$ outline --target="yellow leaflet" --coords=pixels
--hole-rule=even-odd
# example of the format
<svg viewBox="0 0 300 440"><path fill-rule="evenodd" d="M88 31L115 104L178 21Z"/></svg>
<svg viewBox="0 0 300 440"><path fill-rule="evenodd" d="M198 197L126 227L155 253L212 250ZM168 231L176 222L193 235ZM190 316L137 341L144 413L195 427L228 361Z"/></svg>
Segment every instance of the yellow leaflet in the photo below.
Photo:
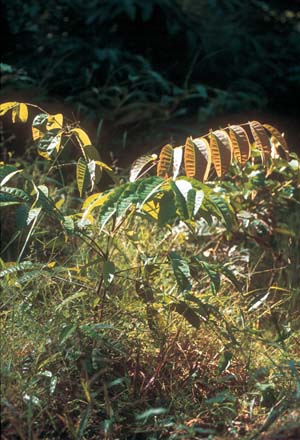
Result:
<svg viewBox="0 0 300 440"><path fill-rule="evenodd" d="M32 127L32 136L34 141L35 141L43 137L44 135L40 130L34 127Z"/></svg>
<svg viewBox="0 0 300 440"><path fill-rule="evenodd" d="M108 198L111 194L112 193L107 193L109 194L106 194L101 197L96 199L93 203L89 205L85 212L83 213L83 217L85 220L90 213L93 210L97 207L102 205Z"/></svg>
<svg viewBox="0 0 300 440"><path fill-rule="evenodd" d="M26 104L22 103L20 103L19 108L19 114L18 116L20 121L24 123L27 121L28 117L28 108Z"/></svg>
<svg viewBox="0 0 300 440"><path fill-rule="evenodd" d="M60 198L55 204L55 207L58 209L60 209L63 205L65 202L65 198L64 197Z"/></svg>
<svg viewBox="0 0 300 440"><path fill-rule="evenodd" d="M108 166L108 165L101 161L95 161L95 164L107 170L112 171L112 168Z"/></svg>
<svg viewBox="0 0 300 440"><path fill-rule="evenodd" d="M0 104L0 116L2 116L8 111L17 105L19 104L16 102L8 102Z"/></svg>
<svg viewBox="0 0 300 440"><path fill-rule="evenodd" d="M150 202L145 203L141 209L149 215L156 220L158 219L159 209L158 205L155 204L154 201L150 201Z"/></svg>
<svg viewBox="0 0 300 440"><path fill-rule="evenodd" d="M14 106L12 112L12 121L13 123L20 122L24 123L27 121L28 117L28 109L26 104L21 103Z"/></svg>
<svg viewBox="0 0 300 440"><path fill-rule="evenodd" d="M63 125L63 115L61 114L57 114L53 115L49 115L46 127L49 132L49 130L58 129L62 129Z"/></svg>
<svg viewBox="0 0 300 440"><path fill-rule="evenodd" d="M91 142L89 137L85 131L79 128L75 128L70 130L70 133L74 133L81 147L83 148L89 145L91 145Z"/></svg>
<svg viewBox="0 0 300 440"><path fill-rule="evenodd" d="M96 193L92 195L87 198L84 203L82 208L83 210L87 209L90 204L92 203L102 195L102 193Z"/></svg>
<svg viewBox="0 0 300 440"><path fill-rule="evenodd" d="M48 263L47 266L49 268L53 268L56 264L56 262L50 262L52 263Z"/></svg>

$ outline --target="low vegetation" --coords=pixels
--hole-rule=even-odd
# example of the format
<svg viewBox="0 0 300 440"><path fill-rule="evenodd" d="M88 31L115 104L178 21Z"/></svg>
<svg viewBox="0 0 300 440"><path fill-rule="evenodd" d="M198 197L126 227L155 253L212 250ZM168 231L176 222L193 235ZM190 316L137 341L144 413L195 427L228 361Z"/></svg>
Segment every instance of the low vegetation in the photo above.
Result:
<svg viewBox="0 0 300 440"><path fill-rule="evenodd" d="M1 310L2 339L1 374L2 433L4 439L243 439L299 439L300 367L299 349L300 275L300 165L298 155L289 152L285 139L275 127L255 121L213 131L196 139L188 138L184 146L164 145L159 155L146 155L134 161L129 174L115 170L102 161L86 132L75 124L65 123L62 114L51 115L35 105L12 102L0 105L0 114L12 115L12 121L26 123L33 111L32 135L39 154L30 159L32 148L22 160L9 154L0 169L2 233L1 283L3 292Z"/></svg>

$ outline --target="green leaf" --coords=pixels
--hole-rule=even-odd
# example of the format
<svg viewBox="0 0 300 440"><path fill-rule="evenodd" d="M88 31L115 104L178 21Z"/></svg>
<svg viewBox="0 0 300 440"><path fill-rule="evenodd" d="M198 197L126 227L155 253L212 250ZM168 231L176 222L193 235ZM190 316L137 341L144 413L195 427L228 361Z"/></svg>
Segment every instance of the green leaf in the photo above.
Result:
<svg viewBox="0 0 300 440"><path fill-rule="evenodd" d="M201 324L201 320L195 311L183 301L178 302L180 303L174 303L170 305L171 310L175 311L181 315L194 327L198 329L199 328Z"/></svg>
<svg viewBox="0 0 300 440"><path fill-rule="evenodd" d="M175 205L177 209L179 215L181 219L188 219L189 217L185 198L181 191L179 189L177 185L178 181L176 181L176 183L172 181L170 181L170 185L173 192L175 196Z"/></svg>
<svg viewBox="0 0 300 440"><path fill-rule="evenodd" d="M209 197L209 201L213 206L216 210L214 212L218 217L222 216L221 217L224 221L228 230L231 230L236 226L237 222L235 216L235 214L231 206L221 197L215 194L211 194Z"/></svg>
<svg viewBox="0 0 300 440"><path fill-rule="evenodd" d="M112 282L114 278L115 272L115 266L113 262L109 261L105 261L103 265L103 280L106 287L109 287Z"/></svg>
<svg viewBox="0 0 300 440"><path fill-rule="evenodd" d="M17 265L10 266L1 271L0 272L0 278L5 276L6 275L21 271L28 270L38 267L40 267L40 265L35 264L30 261L24 261L24 262L16 264Z"/></svg>
<svg viewBox="0 0 300 440"><path fill-rule="evenodd" d="M163 226L172 223L176 217L176 210L174 194L172 191L167 191L160 200L159 203L159 210L158 219L157 221L159 226Z"/></svg>
<svg viewBox="0 0 300 440"><path fill-rule="evenodd" d="M180 291L190 290L192 286L191 287L190 279L191 275L190 274L190 269L188 264L187 261L175 252L171 251L168 256L171 263L172 268Z"/></svg>
<svg viewBox="0 0 300 440"><path fill-rule="evenodd" d="M19 229L24 229L28 224L27 220L28 220L29 211L29 207L27 205L23 204L22 204L18 207L17 207L15 215L16 227Z"/></svg>
<svg viewBox="0 0 300 440"><path fill-rule="evenodd" d="M23 201L27 202L31 200L30 195L21 189L12 187L2 186L0 190L0 200L1 202L12 201L18 202Z"/></svg>

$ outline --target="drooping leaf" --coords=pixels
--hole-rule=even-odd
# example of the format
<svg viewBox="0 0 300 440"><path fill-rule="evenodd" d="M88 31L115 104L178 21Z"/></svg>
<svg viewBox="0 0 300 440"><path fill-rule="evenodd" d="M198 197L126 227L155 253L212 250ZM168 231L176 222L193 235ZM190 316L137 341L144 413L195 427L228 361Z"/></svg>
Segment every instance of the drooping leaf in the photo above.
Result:
<svg viewBox="0 0 300 440"><path fill-rule="evenodd" d="M218 291L220 287L220 276L214 264L210 264L199 257L198 256L194 256L193 258L192 256L192 263L194 263L194 270L197 277L198 277L197 267L198 268L200 268L205 271L209 278L210 282L210 286L213 294L215 295Z"/></svg>
<svg viewBox="0 0 300 440"><path fill-rule="evenodd" d="M175 205L177 209L177 211L179 215L182 219L187 219L190 217L189 216L186 203L187 194L190 189L192 189L192 185L188 182L185 182L190 185L184 189L184 184L179 184L179 187L177 183L182 181L177 179L174 183L174 181L170 181L170 186L174 194L175 198Z"/></svg>
<svg viewBox="0 0 300 440"><path fill-rule="evenodd" d="M166 144L161 150L157 167L157 176L165 178L170 177L172 174L173 158L173 148L170 144Z"/></svg>
<svg viewBox="0 0 300 440"><path fill-rule="evenodd" d="M46 128L48 120L48 114L43 113L35 116L32 123L32 132L33 140L35 141L43 137L46 132L47 132L47 128Z"/></svg>
<svg viewBox="0 0 300 440"><path fill-rule="evenodd" d="M229 128L229 133L233 150L233 153L238 162L243 166L245 165L249 158L251 153L251 145L247 134L245 130L241 126L237 125L230 125Z"/></svg>
<svg viewBox="0 0 300 440"><path fill-rule="evenodd" d="M202 204L204 197L204 192L193 188L188 191L186 200L189 217L191 220L197 214Z"/></svg>
<svg viewBox="0 0 300 440"><path fill-rule="evenodd" d="M283 151L283 154L286 160L289 160L289 149L286 141L283 135L274 127L268 124L263 124L263 127L272 135L271 139L274 146L277 154L282 157L281 151Z"/></svg>
<svg viewBox="0 0 300 440"><path fill-rule="evenodd" d="M266 164L266 162L269 158L271 154L271 148L269 139L267 133L265 129L260 122L256 121L251 121L249 123L254 140L257 147L260 152L263 164Z"/></svg>
<svg viewBox="0 0 300 440"><path fill-rule="evenodd" d="M157 156L156 154L152 154L150 155L145 155L140 157L136 160L134 162L131 167L130 172L130 176L129 178L130 182L134 182L138 177L141 173L142 171L146 169L146 167L150 169L156 161L157 160Z"/></svg>
<svg viewBox="0 0 300 440"><path fill-rule="evenodd" d="M107 288L111 284L114 278L115 274L115 266L113 262L109 261L105 261L103 264L103 278L104 284Z"/></svg>
<svg viewBox="0 0 300 440"><path fill-rule="evenodd" d="M4 166L0 166L0 187L3 186L5 186L12 177L21 172L22 172L22 170L18 170L15 166L11 165L2 165Z"/></svg>
<svg viewBox="0 0 300 440"><path fill-rule="evenodd" d="M185 145L184 156L185 170L188 177L194 178L198 180L203 181L207 179L209 174L211 163L211 157L209 145L205 138L197 138L193 140L190 136L186 141Z"/></svg>
<svg viewBox="0 0 300 440"><path fill-rule="evenodd" d="M86 151L85 148L92 145L91 141L89 137L85 131L80 128L74 128L70 130L70 134L74 133L77 140L81 148L82 152L86 159L87 159L86 155ZM98 160L98 159L99 158L95 159Z"/></svg>
<svg viewBox="0 0 300 440"><path fill-rule="evenodd" d="M13 107L12 112L12 121L13 123L20 122L24 123L27 121L28 117L28 109L27 105L23 103L20 103Z"/></svg>
<svg viewBox="0 0 300 440"><path fill-rule="evenodd" d="M221 197L215 194L211 194L209 197L209 202L213 204L214 208L216 208L223 219L228 229L228 230L232 230L236 224L236 219L235 214L231 206Z"/></svg>
<svg viewBox="0 0 300 440"><path fill-rule="evenodd" d="M222 177L228 170L231 163L232 157L232 150L230 138L225 130L215 130L210 133L210 146L212 158L216 172L218 177Z"/></svg>
<svg viewBox="0 0 300 440"><path fill-rule="evenodd" d="M84 191L85 193L87 187L90 182L91 178L87 163L84 159L80 157L77 163L76 170L76 177L77 185L80 196L81 198Z"/></svg>
<svg viewBox="0 0 300 440"><path fill-rule="evenodd" d="M188 262L178 254L175 252L171 251L168 255L174 274L180 291L190 290L192 286L191 287L190 279L191 275L190 274L190 270Z"/></svg>
<svg viewBox="0 0 300 440"><path fill-rule="evenodd" d="M177 302L179 303L172 303L170 306L171 311L175 311L181 315L194 327L198 329L199 328L201 324L201 320L198 315L189 305L182 301Z"/></svg>
<svg viewBox="0 0 300 440"><path fill-rule="evenodd" d="M16 106L18 106L18 103L16 102L8 102L0 104L0 116L3 116L8 111L12 109Z"/></svg>

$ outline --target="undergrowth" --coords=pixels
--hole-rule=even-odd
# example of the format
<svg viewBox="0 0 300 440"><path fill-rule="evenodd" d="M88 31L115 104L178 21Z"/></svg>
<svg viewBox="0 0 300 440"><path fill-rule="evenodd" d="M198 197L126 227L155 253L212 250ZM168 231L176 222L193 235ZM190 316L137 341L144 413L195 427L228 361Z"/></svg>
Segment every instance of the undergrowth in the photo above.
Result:
<svg viewBox="0 0 300 440"><path fill-rule="evenodd" d="M204 183L188 177L143 176L133 182L116 180L107 191L85 198L87 185L78 169L86 170L90 162L99 162L112 176L112 170L96 158L86 157L77 160L77 187L64 178L51 162L21 162L26 173L19 172L18 160L3 165L1 179L3 241L1 267L2 302L1 309L1 375L2 434L4 439L210 439L298 438L299 430L300 375L299 340L299 236L300 224L299 159L294 153L288 158L273 157L265 166L257 159L262 150L251 145L251 159L243 167L233 160L222 180L209 180ZM91 186L95 185L95 167L89 176ZM83 134L77 131L77 142L83 141ZM47 163L52 171L44 170L42 163Z"/></svg>

